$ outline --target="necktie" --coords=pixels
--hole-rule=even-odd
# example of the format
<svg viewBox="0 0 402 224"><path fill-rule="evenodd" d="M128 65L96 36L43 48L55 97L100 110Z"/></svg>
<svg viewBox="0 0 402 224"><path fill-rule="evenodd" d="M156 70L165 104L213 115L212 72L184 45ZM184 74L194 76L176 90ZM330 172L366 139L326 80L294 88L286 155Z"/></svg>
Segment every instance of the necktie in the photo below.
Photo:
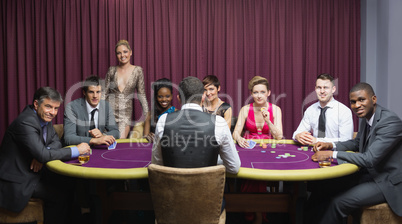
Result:
<svg viewBox="0 0 402 224"><path fill-rule="evenodd" d="M330 107L323 107L325 108L321 108L321 112L319 117L318 132L318 136L319 138L323 138L325 137L325 133L326 119L325 114L326 110Z"/></svg>
<svg viewBox="0 0 402 224"><path fill-rule="evenodd" d="M368 141L368 136L370 132L371 126L368 124L366 124L365 133L363 145L363 152L367 151L366 150L366 148Z"/></svg>
<svg viewBox="0 0 402 224"><path fill-rule="evenodd" d="M46 143L47 133L47 125L43 125L45 126L42 126L43 138L45 143Z"/></svg>
<svg viewBox="0 0 402 224"><path fill-rule="evenodd" d="M95 125L94 118L95 112L98 110L96 108L92 110L91 113L90 128L90 130L95 129Z"/></svg>
<svg viewBox="0 0 402 224"><path fill-rule="evenodd" d="M365 141L369 140L368 139L368 136L370 132L371 126L368 124L366 124L366 130L365 137Z"/></svg>

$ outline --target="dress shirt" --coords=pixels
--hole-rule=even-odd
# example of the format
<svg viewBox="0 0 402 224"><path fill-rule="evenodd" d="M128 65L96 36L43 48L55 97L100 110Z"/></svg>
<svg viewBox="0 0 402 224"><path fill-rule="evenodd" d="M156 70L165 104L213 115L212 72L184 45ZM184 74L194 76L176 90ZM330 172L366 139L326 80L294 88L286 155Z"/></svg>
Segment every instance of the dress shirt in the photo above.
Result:
<svg viewBox="0 0 402 224"><path fill-rule="evenodd" d="M372 117L368 120L366 120L367 124L365 125L370 125L370 127L372 127L375 115L375 113L373 113ZM333 153L333 158L335 158L336 160L337 156L338 151L336 151L336 143L332 143L334 152Z"/></svg>
<svg viewBox="0 0 402 224"><path fill-rule="evenodd" d="M297 129L293 134L293 138L296 142L295 136L303 131L310 132L312 131L314 137L316 137L317 141L324 142L329 142L344 141L349 140L353 138L353 124L352 113L350 109L343 104L333 98L332 98L330 102L325 106L329 107L326 112L326 119L325 138L317 138L318 135L318 130L319 118L321 110L320 102L317 102L307 108L302 119L302 120Z"/></svg>
<svg viewBox="0 0 402 224"><path fill-rule="evenodd" d="M219 153L218 164L223 164L226 168L226 172L236 174L239 170L241 162L235 145L233 141L232 136L228 127L226 120L220 116L216 116L215 129L215 135L217 143L221 146ZM162 150L161 152L160 139L162 138L164 131L166 119L168 114L163 114L159 119L156 125L155 132L155 141L153 145L152 154L152 163L154 164L163 165ZM192 109L202 111L202 109L200 105L192 103L182 105L181 110Z"/></svg>
<svg viewBox="0 0 402 224"><path fill-rule="evenodd" d="M98 122L99 106L99 102L96 107L92 107L86 100L85 103L86 101L86 105L89 121L88 126L90 126L91 118L91 113L94 109L98 109L95 112L94 116L94 120L95 126L96 128L100 127L98 126Z"/></svg>
<svg viewBox="0 0 402 224"><path fill-rule="evenodd" d="M80 154L78 148L74 146L75 147L70 147L71 151L71 158L77 158L79 155ZM42 129L45 124L47 127L48 122L43 121L39 116L38 116L41 128L42 126ZM37 114L36 110L34 109L33 109L36 114ZM48 146L47 149L50 149Z"/></svg>

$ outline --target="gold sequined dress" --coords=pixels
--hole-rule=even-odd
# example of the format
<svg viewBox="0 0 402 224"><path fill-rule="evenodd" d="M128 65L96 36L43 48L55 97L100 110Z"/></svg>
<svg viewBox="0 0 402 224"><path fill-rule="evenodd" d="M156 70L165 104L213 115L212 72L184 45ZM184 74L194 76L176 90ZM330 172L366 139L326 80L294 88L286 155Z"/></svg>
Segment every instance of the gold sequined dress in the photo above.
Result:
<svg viewBox="0 0 402 224"><path fill-rule="evenodd" d="M127 125L133 126L135 124L131 123L133 111L133 100L135 97L134 91L137 90L137 97L142 107L142 111L143 117L146 117L148 110L148 106L145 91L144 77L142 68L139 66L135 66L127 83L124 89L120 91L117 84L117 66L110 66L105 78L105 93L103 96L104 99L108 101L114 110L115 117L120 133L124 132Z"/></svg>

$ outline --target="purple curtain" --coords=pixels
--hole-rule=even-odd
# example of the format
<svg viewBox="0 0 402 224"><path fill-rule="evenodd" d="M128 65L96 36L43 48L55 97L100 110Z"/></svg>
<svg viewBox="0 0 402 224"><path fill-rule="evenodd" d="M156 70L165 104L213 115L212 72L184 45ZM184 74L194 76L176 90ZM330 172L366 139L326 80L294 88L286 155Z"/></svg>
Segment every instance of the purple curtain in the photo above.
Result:
<svg viewBox="0 0 402 224"><path fill-rule="evenodd" d="M151 82L163 77L169 78L177 85L183 77L192 75L200 78L212 74L218 76L222 84L221 91L223 99L232 105L235 117L243 105L251 102L250 93L247 88L248 81L255 75L264 76L270 81L272 94L269 100L282 108L285 138L290 138L300 121L304 108L316 100L314 89L316 75L325 72L332 74L338 81L336 99L348 105L348 91L360 78L360 0L169 0L35 0L2 0L0 4L0 76L1 84L0 133L1 139L6 128L27 104L31 104L34 91L41 86L52 86L59 90L66 99L64 104L81 96L78 83L91 74L104 78L109 66L118 64L113 49L118 40L127 39L133 49L132 63L143 67L148 101L151 96ZM135 118L139 119L141 112L138 100L135 100ZM53 123L63 123L63 107Z"/></svg>

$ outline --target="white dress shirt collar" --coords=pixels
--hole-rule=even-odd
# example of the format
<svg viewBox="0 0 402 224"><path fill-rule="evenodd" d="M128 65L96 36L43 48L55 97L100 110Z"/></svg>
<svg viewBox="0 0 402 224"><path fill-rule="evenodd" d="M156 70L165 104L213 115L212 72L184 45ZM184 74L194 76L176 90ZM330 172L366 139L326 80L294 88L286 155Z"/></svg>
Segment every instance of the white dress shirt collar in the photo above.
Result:
<svg viewBox="0 0 402 224"><path fill-rule="evenodd" d="M375 115L375 113L373 113L372 117L368 120L366 119L367 124L371 125L369 126L372 127Z"/></svg>
<svg viewBox="0 0 402 224"><path fill-rule="evenodd" d="M193 103L189 103L182 105L181 110L188 109L192 109L196 110L203 111L201 106L199 104Z"/></svg>
<svg viewBox="0 0 402 224"><path fill-rule="evenodd" d="M336 102L337 102L334 98L333 96L330 101L327 103L326 107L333 108L334 108ZM318 107L321 108L322 108L320 102L318 102Z"/></svg>
<svg viewBox="0 0 402 224"><path fill-rule="evenodd" d="M97 108L99 112L99 104L101 103L98 103L96 107L92 107L88 102L88 101L84 99L86 104L87 112L89 115L92 111L92 110L96 108L96 110Z"/></svg>

